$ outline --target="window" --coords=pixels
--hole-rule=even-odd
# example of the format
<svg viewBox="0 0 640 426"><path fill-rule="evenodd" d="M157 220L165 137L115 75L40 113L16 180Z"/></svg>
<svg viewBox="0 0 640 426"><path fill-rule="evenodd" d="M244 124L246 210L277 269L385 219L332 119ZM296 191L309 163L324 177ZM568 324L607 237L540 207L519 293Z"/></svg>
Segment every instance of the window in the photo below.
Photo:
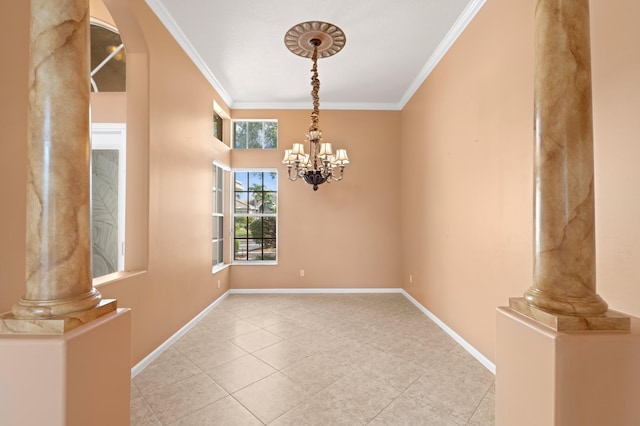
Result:
<svg viewBox="0 0 640 426"><path fill-rule="evenodd" d="M214 109L213 116L213 134L218 140L223 141L223 119Z"/></svg>
<svg viewBox="0 0 640 426"><path fill-rule="evenodd" d="M253 170L251 171L235 171L234 176L234 261L238 262L243 261L262 262L267 261L275 262L277 258L277 171Z"/></svg>
<svg viewBox="0 0 640 426"><path fill-rule="evenodd" d="M104 23L92 20L90 29L91 49L91 90L94 92L126 92L126 56L124 46L117 30L114 28Z"/></svg>
<svg viewBox="0 0 640 426"><path fill-rule="evenodd" d="M212 204L212 272L224 265L224 199L225 195L224 186L224 176L225 168L214 161L213 167Z"/></svg>
<svg viewBox="0 0 640 426"><path fill-rule="evenodd" d="M93 278L124 270L125 207L126 177L126 123L93 123L91 140L92 144L91 174L91 204L92 264Z"/></svg>
<svg viewBox="0 0 640 426"><path fill-rule="evenodd" d="M234 126L234 143L233 147L236 149L276 149L278 136L278 124L276 120L267 120L263 121L235 121Z"/></svg>

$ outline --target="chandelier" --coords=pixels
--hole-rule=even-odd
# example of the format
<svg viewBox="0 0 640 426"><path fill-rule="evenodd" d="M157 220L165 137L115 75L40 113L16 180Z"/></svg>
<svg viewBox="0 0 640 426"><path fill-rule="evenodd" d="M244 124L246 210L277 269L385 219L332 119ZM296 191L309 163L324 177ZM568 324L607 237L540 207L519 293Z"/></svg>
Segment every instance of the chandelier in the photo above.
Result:
<svg viewBox="0 0 640 426"><path fill-rule="evenodd" d="M283 162L287 167L289 180L295 181L301 178L313 187L315 192L320 184L343 180L344 168L350 163L345 149L337 149L334 155L331 143L322 143L322 133L319 127L319 92L320 82L318 76L317 63L318 57L329 57L339 52L346 43L346 38L341 29L334 25L325 22L311 21L295 25L285 34L285 44L292 53L307 58L311 58L313 63L311 80L313 105L313 110L311 114L311 124L306 137L309 147L309 152L305 153L305 143L294 143L291 149L285 150Z"/></svg>

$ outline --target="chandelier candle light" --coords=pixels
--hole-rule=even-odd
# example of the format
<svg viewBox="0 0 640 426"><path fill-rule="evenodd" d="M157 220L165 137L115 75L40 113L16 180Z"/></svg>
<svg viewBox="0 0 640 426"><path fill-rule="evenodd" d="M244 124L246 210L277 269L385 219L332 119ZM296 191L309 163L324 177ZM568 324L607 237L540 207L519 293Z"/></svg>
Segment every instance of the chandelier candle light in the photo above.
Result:
<svg viewBox="0 0 640 426"><path fill-rule="evenodd" d="M349 163L346 149L337 149L334 155L331 143L322 143L322 133L319 127L319 90L320 82L318 76L317 63L318 57L329 57L339 52L345 46L346 38L341 29L332 24L316 21L311 21L295 25L285 34L285 44L290 51L299 56L312 59L313 63L311 82L312 87L313 111L311 115L311 125L306 136L309 146L309 154L305 153L304 143L294 143L291 149L285 150L283 162L287 167L289 180L294 181L301 177L317 191L319 185L332 181L339 181L343 179L344 169Z"/></svg>

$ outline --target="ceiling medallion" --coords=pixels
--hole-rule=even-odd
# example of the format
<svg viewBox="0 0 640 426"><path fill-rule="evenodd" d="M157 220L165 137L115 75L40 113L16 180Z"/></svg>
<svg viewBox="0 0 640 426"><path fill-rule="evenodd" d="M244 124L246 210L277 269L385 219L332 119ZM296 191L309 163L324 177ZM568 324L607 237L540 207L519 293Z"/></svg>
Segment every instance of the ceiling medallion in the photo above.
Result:
<svg viewBox="0 0 640 426"><path fill-rule="evenodd" d="M319 127L319 92L320 84L317 67L317 61L319 57L324 58L331 56L339 52L345 46L346 38L342 30L335 25L323 22L313 21L299 24L291 28L285 35L285 44L290 51L299 56L313 59L311 83L312 89L313 110L311 114L311 125L306 136L309 148L308 155L304 150L304 143L294 143L291 149L285 150L283 162L287 167L289 180L295 181L301 178L317 191L319 185L333 181L339 181L343 179L345 167L349 164L349 160L346 149L337 149L334 155L332 148L332 143L322 143L322 133Z"/></svg>
<svg viewBox="0 0 640 426"><path fill-rule="evenodd" d="M285 35L285 44L288 49L295 54L307 58L312 58L314 47L311 40L320 40L320 44L317 49L319 58L324 58L332 56L339 52L344 46L346 42L346 38L342 30L338 27L329 23L317 21L310 21L294 25Z"/></svg>

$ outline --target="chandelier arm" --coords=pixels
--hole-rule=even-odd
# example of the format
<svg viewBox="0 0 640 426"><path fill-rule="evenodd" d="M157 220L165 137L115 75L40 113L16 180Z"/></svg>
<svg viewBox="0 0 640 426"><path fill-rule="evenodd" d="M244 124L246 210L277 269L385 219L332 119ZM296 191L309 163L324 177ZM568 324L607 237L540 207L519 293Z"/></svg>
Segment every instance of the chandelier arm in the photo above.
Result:
<svg viewBox="0 0 640 426"><path fill-rule="evenodd" d="M344 166L339 166L340 170L340 175L337 177L334 176L333 171L332 169L331 173L331 178L335 181L341 181L344 177Z"/></svg>
<svg viewBox="0 0 640 426"><path fill-rule="evenodd" d="M288 176L289 180L294 181L296 181L297 180L299 176L297 175L299 174L296 167L296 172L293 177L291 172L293 168L293 167L289 165L287 166Z"/></svg>

